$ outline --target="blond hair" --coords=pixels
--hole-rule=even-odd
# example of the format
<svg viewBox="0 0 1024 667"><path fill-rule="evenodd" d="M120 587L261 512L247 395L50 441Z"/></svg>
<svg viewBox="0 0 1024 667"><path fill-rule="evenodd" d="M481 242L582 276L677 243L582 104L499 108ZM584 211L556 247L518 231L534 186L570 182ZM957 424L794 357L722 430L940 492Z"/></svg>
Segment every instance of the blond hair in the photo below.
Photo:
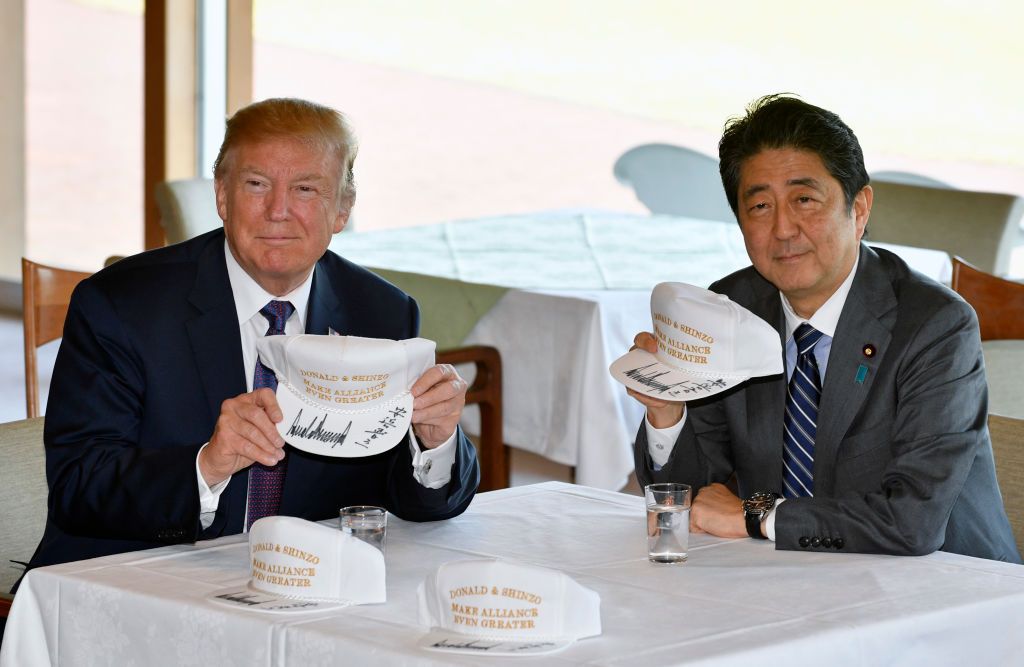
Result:
<svg viewBox="0 0 1024 667"><path fill-rule="evenodd" d="M354 202L356 192L353 169L358 147L356 137L345 117L338 111L310 101L292 98L273 98L251 104L239 110L227 120L224 139L214 165L214 177L219 180L223 178L232 165L233 150L244 144L252 144L274 138L293 138L318 148L326 155L336 156L339 169L339 192L342 209L349 210Z"/></svg>

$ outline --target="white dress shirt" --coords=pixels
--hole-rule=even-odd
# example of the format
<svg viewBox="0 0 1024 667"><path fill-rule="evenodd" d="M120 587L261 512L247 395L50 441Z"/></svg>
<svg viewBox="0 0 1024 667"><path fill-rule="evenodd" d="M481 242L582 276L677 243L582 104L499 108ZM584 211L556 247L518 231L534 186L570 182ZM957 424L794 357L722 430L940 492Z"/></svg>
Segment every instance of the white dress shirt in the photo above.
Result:
<svg viewBox="0 0 1024 667"><path fill-rule="evenodd" d="M260 311L270 300L290 301L295 310L285 323L285 335L304 334L308 304L313 278L313 270L296 289L282 296L275 296L265 291L238 263L225 241L224 249L228 275L238 316L247 391L252 391L257 357L256 342L266 334L268 323ZM449 482L457 451L455 432L445 443L434 449L421 451L412 428L409 428L414 479L426 488L437 489ZM204 529L212 524L221 497L231 478L209 487L201 474L197 455L196 465L200 503L200 521Z"/></svg>
<svg viewBox="0 0 1024 667"><path fill-rule="evenodd" d="M819 369L820 377L823 385L827 368L828 358L838 322L852 285L859 261L859 253L851 271L838 288L829 298L809 319L805 319L796 314L788 300L780 291L779 295L785 319L786 333L785 362L787 382L791 376L796 364L797 349L793 334L800 324L806 322L823 334L813 351ZM685 423L687 413L684 406L683 416L675 425L662 429L654 428L645 415L646 432L648 440L648 450L656 471L664 466L671 455L677 439ZM784 501L780 498L765 519L765 531L770 540L775 541L775 508Z"/></svg>

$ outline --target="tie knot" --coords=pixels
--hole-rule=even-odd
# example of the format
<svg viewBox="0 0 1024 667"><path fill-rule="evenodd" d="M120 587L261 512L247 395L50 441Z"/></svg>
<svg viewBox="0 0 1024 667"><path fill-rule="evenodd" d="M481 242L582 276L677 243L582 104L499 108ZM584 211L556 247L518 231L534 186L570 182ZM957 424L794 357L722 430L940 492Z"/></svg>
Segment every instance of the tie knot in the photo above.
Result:
<svg viewBox="0 0 1024 667"><path fill-rule="evenodd" d="M265 335L280 335L285 333L285 323L294 311L294 307L290 302L286 301L272 300L259 311L269 321L269 329Z"/></svg>
<svg viewBox="0 0 1024 667"><path fill-rule="evenodd" d="M806 323L801 323L794 333L794 338L798 350L798 354L802 355L810 352L823 335L823 333L815 329L810 325Z"/></svg>

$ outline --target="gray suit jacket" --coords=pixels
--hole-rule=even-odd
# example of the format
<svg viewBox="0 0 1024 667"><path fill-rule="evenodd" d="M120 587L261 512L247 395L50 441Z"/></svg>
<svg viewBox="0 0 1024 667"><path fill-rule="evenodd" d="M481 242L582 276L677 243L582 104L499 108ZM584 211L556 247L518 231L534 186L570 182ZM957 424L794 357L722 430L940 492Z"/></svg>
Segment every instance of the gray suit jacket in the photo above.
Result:
<svg viewBox="0 0 1024 667"><path fill-rule="evenodd" d="M778 549L841 549L856 552L919 555L941 550L985 558L1021 562L1001 500L987 427L987 390L977 320L973 310L955 293L916 273L890 252L861 245L858 269L833 339L819 410L814 467L815 498L791 499L779 506L776 516L776 544ZM714 482L725 483L735 473L741 497L756 491L781 491L783 417L786 389L784 374L751 380L727 392L688 404L688 418L668 462L659 472L653 470L647 449L646 429L642 425L634 448L638 481L679 481L699 488ZM713 284L710 289L723 293L785 333L779 291L750 266ZM869 358L862 351L870 343L878 352ZM867 375L858 383L859 367L867 368Z"/></svg>

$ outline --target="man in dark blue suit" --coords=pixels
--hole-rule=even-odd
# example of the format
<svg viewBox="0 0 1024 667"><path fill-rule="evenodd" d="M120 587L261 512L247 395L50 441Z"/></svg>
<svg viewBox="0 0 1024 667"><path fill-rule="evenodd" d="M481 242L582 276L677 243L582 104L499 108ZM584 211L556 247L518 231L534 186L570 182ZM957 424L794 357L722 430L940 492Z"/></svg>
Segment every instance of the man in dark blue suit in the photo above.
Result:
<svg viewBox="0 0 1024 667"><path fill-rule="evenodd" d="M352 165L358 148L344 118L334 110L300 100L278 99L252 104L231 117L215 168L216 202L225 227L180 244L127 258L83 281L73 296L52 381L44 435L50 493L47 527L30 567L233 534L245 530L252 469L286 466L276 513L318 520L336 516L340 507L353 504L381 505L403 519L422 521L448 518L464 512L477 488L480 473L474 450L458 428L467 385L450 366L433 366L411 387L415 400L411 431L403 442L387 452L363 458L326 458L286 446L274 424L283 418L272 389L253 388L257 340L268 331L268 317L260 312L270 301L289 302L283 333L339 334L394 339L416 337L420 320L416 302L389 283L327 250L330 239L345 227L355 195Z"/></svg>

